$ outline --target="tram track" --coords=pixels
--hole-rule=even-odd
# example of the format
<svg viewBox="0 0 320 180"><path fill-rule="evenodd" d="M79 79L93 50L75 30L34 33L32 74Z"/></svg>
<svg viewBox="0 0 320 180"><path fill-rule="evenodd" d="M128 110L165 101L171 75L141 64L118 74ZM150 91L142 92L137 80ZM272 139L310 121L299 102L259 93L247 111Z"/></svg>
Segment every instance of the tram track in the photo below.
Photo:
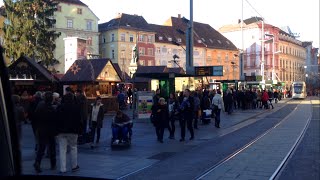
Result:
<svg viewBox="0 0 320 180"><path fill-rule="evenodd" d="M293 111L292 111L288 114L281 120L275 124L270 128L266 130L265 130L248 143L235 150L234 150L228 155L223 158L216 163L207 168L195 177L191 179L201 179L211 172L213 171L234 157L252 145L260 139L269 133L283 122L293 113L294 113L297 108L297 106L296 105ZM116 179L131 179L131 177L148 170L149 169L160 164L163 161L159 161L151 165L146 166L139 169L130 173L124 175ZM240 122L242 123L246 121L248 121L255 118L262 114L260 114L253 117L249 118L244 121ZM195 149L199 146L203 145L203 143L202 143L197 146L189 150ZM284 106L275 112L282 110L281 109L286 106ZM234 131L229 132L233 134ZM228 135L229 133L225 134L223 135ZM222 136L218 137L216 138L222 138L220 137ZM132 178L135 179L139 179L137 178ZM238 122L237 125L239 124Z"/></svg>

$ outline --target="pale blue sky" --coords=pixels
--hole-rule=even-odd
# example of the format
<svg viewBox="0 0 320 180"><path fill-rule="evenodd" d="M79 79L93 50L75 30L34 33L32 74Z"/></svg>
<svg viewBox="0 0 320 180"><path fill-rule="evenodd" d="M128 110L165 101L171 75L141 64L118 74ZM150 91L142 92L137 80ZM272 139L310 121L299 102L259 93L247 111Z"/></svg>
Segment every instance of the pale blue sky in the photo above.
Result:
<svg viewBox="0 0 320 180"><path fill-rule="evenodd" d="M289 26L293 32L301 34L299 40L306 41L313 41L313 47L319 47L319 36L320 32L319 27L319 0L243 0L244 4L244 19L254 16L260 16L248 5L247 1L264 17L267 23L280 27L283 26ZM113 18L119 13L137 14L143 16L149 23L162 24L171 16L175 16L181 14L187 18L189 18L189 0L82 0L100 19L99 23L106 22ZM241 4L242 0L194 0L194 20L200 22L210 24L213 28L217 29L223 25L237 22L237 19L241 19ZM0 0L0 4L4 3Z"/></svg>

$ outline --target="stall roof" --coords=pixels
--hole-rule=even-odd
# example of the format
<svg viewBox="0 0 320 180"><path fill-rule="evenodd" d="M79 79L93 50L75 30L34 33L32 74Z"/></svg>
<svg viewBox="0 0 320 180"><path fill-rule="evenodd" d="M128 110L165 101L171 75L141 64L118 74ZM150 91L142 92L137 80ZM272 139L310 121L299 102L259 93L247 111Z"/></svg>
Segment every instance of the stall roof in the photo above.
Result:
<svg viewBox="0 0 320 180"><path fill-rule="evenodd" d="M9 75L15 77L17 76L22 79L21 77L25 75L27 79L28 78L31 76L35 81L41 81L58 82L58 78L55 77L50 71L40 64L39 64L34 60L26 56L20 56L17 60L12 63L8 68L9 68Z"/></svg>
<svg viewBox="0 0 320 180"><path fill-rule="evenodd" d="M97 81L98 76L100 75L105 68L108 63L110 62L115 71L119 78L120 76L116 70L111 60L109 59L90 59L88 60L76 60L61 79L61 82L65 83L69 83L74 82L72 83L79 82L93 82Z"/></svg>

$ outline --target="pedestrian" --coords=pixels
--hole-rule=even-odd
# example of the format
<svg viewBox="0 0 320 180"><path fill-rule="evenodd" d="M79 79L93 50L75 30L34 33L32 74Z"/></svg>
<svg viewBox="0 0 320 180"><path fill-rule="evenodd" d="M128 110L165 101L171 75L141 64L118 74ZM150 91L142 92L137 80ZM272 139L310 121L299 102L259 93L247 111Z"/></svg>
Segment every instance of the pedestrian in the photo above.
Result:
<svg viewBox="0 0 320 180"><path fill-rule="evenodd" d="M160 95L160 89L157 89L154 96L153 97L153 104L158 104L159 100L161 96Z"/></svg>
<svg viewBox="0 0 320 180"><path fill-rule="evenodd" d="M169 120L168 108L167 106L164 98L160 97L158 103L153 105L152 108L152 112L154 115L155 121L154 119L154 124L157 137L157 139L160 143L164 143L163 142L164 129L168 127L169 125L169 123L168 118Z"/></svg>
<svg viewBox="0 0 320 180"><path fill-rule="evenodd" d="M60 168L60 173L65 173L67 170L66 165L67 147L69 146L70 150L72 171L77 171L79 168L77 158L78 154L77 147L78 136L81 132L81 116L79 112L81 108L79 104L77 104L74 97L72 93L68 93L63 96L63 103L59 106L57 108L58 119L57 132L58 133L57 138L59 146Z"/></svg>
<svg viewBox="0 0 320 180"><path fill-rule="evenodd" d="M219 90L217 90L217 93L215 95L212 100L213 110L215 114L215 127L220 128L220 113L223 107L224 107L223 105L223 101L221 95L221 91Z"/></svg>
<svg viewBox="0 0 320 180"><path fill-rule="evenodd" d="M39 137L39 149L38 149L34 165L34 167L37 173L43 172L42 171L40 167L41 161L45 151L47 144L49 149L50 155L51 169L54 170L56 169L56 146L55 137L57 134L57 124L56 120L58 119L56 115L57 114L52 104L53 100L53 96L52 92L48 92L50 91L44 93L44 100L38 103L37 107L35 111L35 118L37 126L36 129L37 132Z"/></svg>
<svg viewBox="0 0 320 180"><path fill-rule="evenodd" d="M183 93L184 97L183 100L179 108L180 113L182 113L182 118L180 119L181 133L181 137L180 142L186 141L185 140L186 123L191 136L189 139L192 140L194 139L193 119L194 115L194 101L190 94L191 93L189 89L185 89L184 94Z"/></svg>
<svg viewBox="0 0 320 180"><path fill-rule="evenodd" d="M269 109L269 108L268 102L269 98L268 94L265 89L262 94L262 99L261 97L262 102L262 106L266 107L265 108L265 109Z"/></svg>
<svg viewBox="0 0 320 180"><path fill-rule="evenodd" d="M198 120L200 116L199 114L201 114L200 104L200 100L199 96L197 92L195 92L193 93L194 107L194 126L193 124L194 129L198 129Z"/></svg>
<svg viewBox="0 0 320 180"><path fill-rule="evenodd" d="M231 114L233 110L233 98L232 91L229 89L228 89L225 96L224 103L227 104L223 107L225 107L225 111L229 114Z"/></svg>
<svg viewBox="0 0 320 180"><path fill-rule="evenodd" d="M271 106L273 110L274 108L274 107L272 103L273 99L274 99L274 95L272 89L270 89L269 91L268 89L269 103Z"/></svg>
<svg viewBox="0 0 320 180"><path fill-rule="evenodd" d="M104 114L104 110L101 97L97 97L95 103L91 104L91 110L89 119L89 123L91 132L90 134L91 138L91 148L94 148L94 143L95 135L97 132L96 143L97 144L99 143L101 130L103 123Z"/></svg>
<svg viewBox="0 0 320 180"><path fill-rule="evenodd" d="M39 143L37 130L37 121L35 119L35 110L39 102L43 100L42 99L41 93L42 92L38 91L33 95L33 97L30 103L29 107L27 111L28 111L28 118L31 123L31 126L33 131L35 142L35 149L34 147L35 153L36 153L38 149Z"/></svg>
<svg viewBox="0 0 320 180"><path fill-rule="evenodd" d="M12 95L13 109L14 113L14 117L16 125L17 135L18 135L19 143L21 140L21 126L22 122L25 122L25 112L23 107L21 106L20 101L20 97L17 95Z"/></svg>
<svg viewBox="0 0 320 180"><path fill-rule="evenodd" d="M169 119L170 123L169 124L170 134L169 139L174 139L175 137L175 121L178 117L178 113L179 103L175 95L175 93L171 92L169 96L168 103Z"/></svg>
<svg viewBox="0 0 320 180"><path fill-rule="evenodd" d="M79 104L80 108L80 117L82 126L81 128L81 132L82 130L81 136L84 137L87 131L87 126L88 106L87 98L84 94L81 89L77 89L75 94L76 102L77 103Z"/></svg>

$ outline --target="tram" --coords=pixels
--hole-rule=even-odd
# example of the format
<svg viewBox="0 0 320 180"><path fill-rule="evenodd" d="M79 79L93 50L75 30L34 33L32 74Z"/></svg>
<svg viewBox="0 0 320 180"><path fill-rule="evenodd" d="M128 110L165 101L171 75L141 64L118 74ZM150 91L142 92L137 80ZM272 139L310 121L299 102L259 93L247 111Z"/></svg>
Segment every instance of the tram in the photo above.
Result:
<svg viewBox="0 0 320 180"><path fill-rule="evenodd" d="M292 88L291 86L292 92L292 98L295 99L302 99L306 98L307 94L306 89L306 83L302 81L296 81L292 83Z"/></svg>

